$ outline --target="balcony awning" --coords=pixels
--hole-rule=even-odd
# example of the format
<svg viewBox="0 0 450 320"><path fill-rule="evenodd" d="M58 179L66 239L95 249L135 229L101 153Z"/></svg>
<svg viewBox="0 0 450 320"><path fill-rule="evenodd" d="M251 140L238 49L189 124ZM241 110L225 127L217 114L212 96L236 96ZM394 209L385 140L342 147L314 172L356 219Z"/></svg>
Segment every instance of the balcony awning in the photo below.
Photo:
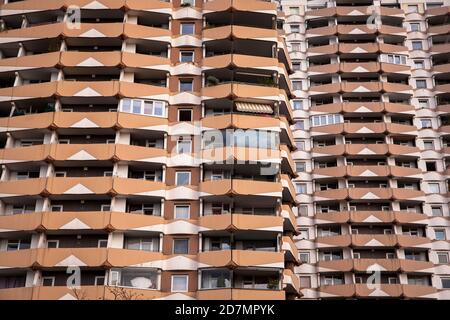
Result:
<svg viewBox="0 0 450 320"><path fill-rule="evenodd" d="M267 104L263 104L244 102L236 102L236 106L238 111L256 113L272 114L273 112L271 105Z"/></svg>

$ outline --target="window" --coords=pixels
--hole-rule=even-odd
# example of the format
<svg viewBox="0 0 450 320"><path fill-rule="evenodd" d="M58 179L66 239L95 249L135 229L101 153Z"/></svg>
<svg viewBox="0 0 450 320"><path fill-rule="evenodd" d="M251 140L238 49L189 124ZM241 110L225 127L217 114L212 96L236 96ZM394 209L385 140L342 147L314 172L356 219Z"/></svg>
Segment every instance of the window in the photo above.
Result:
<svg viewBox="0 0 450 320"><path fill-rule="evenodd" d="M7 243L7 251L14 251L18 250L29 249L30 247L30 243L22 240L9 240Z"/></svg>
<svg viewBox="0 0 450 320"><path fill-rule="evenodd" d="M420 31L420 24L418 23L410 23L410 29L413 33L414 32Z"/></svg>
<svg viewBox="0 0 450 320"><path fill-rule="evenodd" d="M171 291L174 292L187 292L188 290L188 275L172 275L171 282Z"/></svg>
<svg viewBox="0 0 450 320"><path fill-rule="evenodd" d="M334 276L325 276L324 279L324 284L327 285L340 285L344 283L344 282L342 277Z"/></svg>
<svg viewBox="0 0 450 320"><path fill-rule="evenodd" d="M297 193L302 194L306 194L307 192L307 185L304 183L296 183L296 189Z"/></svg>
<svg viewBox="0 0 450 320"><path fill-rule="evenodd" d="M299 236L298 236L300 240L307 239L309 239L309 234L308 229L300 229L299 232Z"/></svg>
<svg viewBox="0 0 450 320"><path fill-rule="evenodd" d="M442 288L446 289L450 289L450 278L441 278Z"/></svg>
<svg viewBox="0 0 450 320"><path fill-rule="evenodd" d="M42 286L54 286L55 281L55 277L50 277L46 276L48 277L42 277Z"/></svg>
<svg viewBox="0 0 450 320"><path fill-rule="evenodd" d="M55 171L55 172L54 176L57 177L66 177L66 174L68 174L64 171Z"/></svg>
<svg viewBox="0 0 450 320"><path fill-rule="evenodd" d="M387 54L387 62L393 64L401 64L405 65L407 61L406 56L402 55Z"/></svg>
<svg viewBox="0 0 450 320"><path fill-rule="evenodd" d="M94 285L97 286L101 286L105 285L105 277L103 276L95 276L94 281Z"/></svg>
<svg viewBox="0 0 450 320"><path fill-rule="evenodd" d="M418 101L420 108L428 108L429 106L429 100L427 99L418 99Z"/></svg>
<svg viewBox="0 0 450 320"><path fill-rule="evenodd" d="M434 141L432 140L426 140L422 143L424 143L424 149L427 150L434 150Z"/></svg>
<svg viewBox="0 0 450 320"><path fill-rule="evenodd" d="M423 45L422 41L412 41L412 49L415 50L421 50L423 49Z"/></svg>
<svg viewBox="0 0 450 320"><path fill-rule="evenodd" d="M414 60L414 68L419 69L423 69L424 67L424 60Z"/></svg>
<svg viewBox="0 0 450 320"><path fill-rule="evenodd" d="M113 175L113 171L104 171L104 172L103 176L106 177L112 177Z"/></svg>
<svg viewBox="0 0 450 320"><path fill-rule="evenodd" d="M430 161L426 162L426 171L431 172L435 172L436 170L436 163L433 161Z"/></svg>
<svg viewBox="0 0 450 320"><path fill-rule="evenodd" d="M293 90L302 90L302 81L298 80L293 80L292 83Z"/></svg>
<svg viewBox="0 0 450 320"><path fill-rule="evenodd" d="M304 151L305 149L305 141L295 141L296 147L299 149L297 150Z"/></svg>
<svg viewBox="0 0 450 320"><path fill-rule="evenodd" d="M449 262L449 256L447 252L437 252L438 262L440 264L448 264Z"/></svg>
<svg viewBox="0 0 450 320"><path fill-rule="evenodd" d="M309 276L301 276L299 277L300 283L300 288L311 288L311 277Z"/></svg>
<svg viewBox="0 0 450 320"><path fill-rule="evenodd" d="M189 239L174 239L173 242L173 253L176 254L188 254L189 243Z"/></svg>
<svg viewBox="0 0 450 320"><path fill-rule="evenodd" d="M293 102L293 106L294 110L302 110L304 109L303 102L302 100L294 100Z"/></svg>
<svg viewBox="0 0 450 320"><path fill-rule="evenodd" d="M292 66L294 71L300 71L301 69L301 62L297 61L293 62L292 61Z"/></svg>
<svg viewBox="0 0 450 320"><path fill-rule="evenodd" d="M191 140L178 140L177 143L177 153L180 154L189 153L191 152L191 148L192 142Z"/></svg>
<svg viewBox="0 0 450 320"><path fill-rule="evenodd" d="M59 240L47 240L47 248L58 248L59 246Z"/></svg>
<svg viewBox="0 0 450 320"><path fill-rule="evenodd" d="M420 118L421 128L432 128L432 123L431 119L421 119Z"/></svg>
<svg viewBox="0 0 450 320"><path fill-rule="evenodd" d="M181 4L184 5L194 6L194 4L195 0L181 0Z"/></svg>
<svg viewBox="0 0 450 320"><path fill-rule="evenodd" d="M165 103L161 101L150 100L130 99L123 99L121 103L120 109L122 112L154 116L160 116L158 117L164 116L165 110Z"/></svg>
<svg viewBox="0 0 450 320"><path fill-rule="evenodd" d="M98 248L106 248L108 244L108 240L104 239L100 239L102 240L98 240Z"/></svg>
<svg viewBox="0 0 450 320"><path fill-rule="evenodd" d="M293 15L299 15L300 13L300 8L298 7L290 7L289 10L290 14Z"/></svg>
<svg viewBox="0 0 450 320"><path fill-rule="evenodd" d="M441 216L443 215L442 208L441 206L433 206L431 207L432 215L433 216Z"/></svg>
<svg viewBox="0 0 450 320"><path fill-rule="evenodd" d="M434 231L435 235L435 239L438 240L446 240L445 230L443 229L435 229Z"/></svg>
<svg viewBox="0 0 450 320"><path fill-rule="evenodd" d="M308 216L308 206L306 205L300 205L298 209L298 214L301 216Z"/></svg>
<svg viewBox="0 0 450 320"><path fill-rule="evenodd" d="M339 114L329 114L327 115L313 116L311 125L314 127L316 126L320 126L336 124L345 122L344 121L343 116Z"/></svg>
<svg viewBox="0 0 450 320"><path fill-rule="evenodd" d="M291 47L292 51L296 52L300 51L301 48L300 43L296 42L295 43L291 43Z"/></svg>
<svg viewBox="0 0 450 320"><path fill-rule="evenodd" d="M195 24L193 23L181 23L181 34L183 35L187 35L194 34L195 32Z"/></svg>
<svg viewBox="0 0 450 320"><path fill-rule="evenodd" d="M109 204L102 204L101 207L101 211L104 212L111 211L111 205Z"/></svg>
<svg viewBox="0 0 450 320"><path fill-rule="evenodd" d="M192 92L193 90L193 79L180 79L179 82L179 91L182 92Z"/></svg>
<svg viewBox="0 0 450 320"><path fill-rule="evenodd" d="M296 171L299 172L305 172L306 164L305 162L296 162Z"/></svg>
<svg viewBox="0 0 450 320"><path fill-rule="evenodd" d="M126 239L125 246L126 249L133 250L139 250L151 252L157 252L159 249L158 242L157 240L153 241L153 239L145 238L128 238L130 239Z"/></svg>
<svg viewBox="0 0 450 320"><path fill-rule="evenodd" d="M299 33L300 31L300 25L298 24L292 24L291 23L290 28L291 33Z"/></svg>
<svg viewBox="0 0 450 320"><path fill-rule="evenodd" d="M184 185L189 185L191 182L191 172L187 171L179 171L177 172L176 173L176 184L177 186Z"/></svg>
<svg viewBox="0 0 450 320"><path fill-rule="evenodd" d="M427 88L426 80L422 79L417 79L416 82L416 88Z"/></svg>
<svg viewBox="0 0 450 320"><path fill-rule="evenodd" d="M299 255L300 261L303 263L309 263L310 261L310 256L308 252L300 252Z"/></svg>
<svg viewBox="0 0 450 320"><path fill-rule="evenodd" d="M190 215L190 205L175 205L174 210L174 215L175 219L189 219Z"/></svg>
<svg viewBox="0 0 450 320"><path fill-rule="evenodd" d="M418 11L418 5L408 5L408 13L417 13Z"/></svg>
<svg viewBox="0 0 450 320"><path fill-rule="evenodd" d="M438 194L440 193L440 188L439 183L428 183L428 185L429 193L433 193Z"/></svg>
<svg viewBox="0 0 450 320"><path fill-rule="evenodd" d="M63 205L51 205L50 209L52 213L53 212L62 212L63 210Z"/></svg>
<svg viewBox="0 0 450 320"><path fill-rule="evenodd" d="M180 51L180 62L186 63L189 62L194 62L194 52L192 51Z"/></svg>
<svg viewBox="0 0 450 320"><path fill-rule="evenodd" d="M300 130L304 130L305 126L305 124L304 120L299 120L297 121L296 121L295 125L295 129Z"/></svg>
<svg viewBox="0 0 450 320"><path fill-rule="evenodd" d="M192 121L192 109L178 109L178 121Z"/></svg>

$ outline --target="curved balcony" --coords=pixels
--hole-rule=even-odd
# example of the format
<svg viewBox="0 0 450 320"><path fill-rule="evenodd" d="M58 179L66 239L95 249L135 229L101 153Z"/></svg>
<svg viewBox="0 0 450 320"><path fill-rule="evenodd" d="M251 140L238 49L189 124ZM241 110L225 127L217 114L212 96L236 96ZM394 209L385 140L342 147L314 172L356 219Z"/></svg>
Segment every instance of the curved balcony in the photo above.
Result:
<svg viewBox="0 0 450 320"><path fill-rule="evenodd" d="M268 290L248 289L228 288L226 289L217 289L201 290L197 291L197 299L202 300L285 300L285 291L281 290Z"/></svg>
<svg viewBox="0 0 450 320"><path fill-rule="evenodd" d="M316 201L331 200L343 200L347 199L356 200L389 200L391 199L404 200L425 201L425 192L418 190L401 189L391 188L367 188L355 187L357 188L341 189L331 189L322 191L318 191L314 192L314 197Z"/></svg>
<svg viewBox="0 0 450 320"><path fill-rule="evenodd" d="M278 34L277 30L260 28L250 27L235 25L230 25L226 26L208 28L203 30L203 41L207 41L227 39L231 38L240 39L249 39L265 41L276 42L278 41Z"/></svg>
<svg viewBox="0 0 450 320"><path fill-rule="evenodd" d="M284 269L284 256L282 252L255 251L253 250L221 250L219 251L207 251L198 253L198 261L202 266L213 267L268 267Z"/></svg>
<svg viewBox="0 0 450 320"><path fill-rule="evenodd" d="M388 235L382 234L358 234L356 235L341 235L322 237L315 238L318 248L346 247L353 246L353 247L370 248L395 247L398 246L406 248L413 248L415 247L428 248L431 242L429 238L405 235L396 235L392 234Z"/></svg>
<svg viewBox="0 0 450 320"><path fill-rule="evenodd" d="M369 112L374 113L401 113L414 114L414 109L412 105L393 103L371 102L347 102L345 103L337 103L321 105L315 106L311 108L311 112L315 114L326 113L364 113L364 114Z"/></svg>
<svg viewBox="0 0 450 320"><path fill-rule="evenodd" d="M269 13L275 15L277 14L277 8L275 3L268 2L264 1L252 0L212 0L214 1L209 1L204 4L203 9L208 12L235 11L254 12L261 13L259 12Z"/></svg>
<svg viewBox="0 0 450 320"><path fill-rule="evenodd" d="M306 19L311 19L321 17L329 17L336 16L340 17L351 16L367 16L373 14L373 9L369 6L350 6L346 7L337 7L323 8L307 11L306 15ZM382 16L386 16L404 18L404 11L400 9L396 8L381 7L378 13Z"/></svg>
<svg viewBox="0 0 450 320"><path fill-rule="evenodd" d="M284 219L284 229L292 232L297 235L296 227L297 229L297 221L296 216L289 205L283 203L282 208L281 215Z"/></svg>
<svg viewBox="0 0 450 320"><path fill-rule="evenodd" d="M282 186L280 182L272 182L251 180L231 179L227 179L225 180L200 182L199 189L201 196L205 197L209 196L232 195L259 196L278 197L282 197Z"/></svg>
<svg viewBox="0 0 450 320"><path fill-rule="evenodd" d="M420 298L431 299L435 298L436 289L428 286L392 284L378 284L376 288L371 289L365 284L344 284L342 285L328 285L319 287L318 289L320 297L325 298L349 298L353 297L366 298L372 298L376 297L385 298Z"/></svg>
<svg viewBox="0 0 450 320"><path fill-rule="evenodd" d="M345 135L358 134L364 133L365 134L371 133L378 134L402 134L417 135L417 129L415 126L392 123L376 123L370 122L368 123L345 123L312 127L311 130L312 135L336 135L341 134Z"/></svg>
<svg viewBox="0 0 450 320"><path fill-rule="evenodd" d="M300 264L300 260L298 258L298 250L292 238L288 236L283 236L282 239L282 250L284 253L285 258L287 261L291 261L295 263L294 264L298 265Z"/></svg>
<svg viewBox="0 0 450 320"><path fill-rule="evenodd" d="M0 182L0 197L5 198L19 196L57 195L73 196L88 195L96 195L100 194L107 195L137 195L158 197L161 198L165 196L165 191L166 187L164 183L148 181L137 179L102 177L53 177L49 178L42 178L23 180Z"/></svg>
<svg viewBox="0 0 450 320"><path fill-rule="evenodd" d="M281 156L280 151L274 149L256 148L234 147L215 147L217 148L203 149L202 152L202 162L205 163L234 163L234 161L242 162L247 161L253 162L272 163L278 163Z"/></svg>
<svg viewBox="0 0 450 320"><path fill-rule="evenodd" d="M63 229L66 230L78 230L80 221L84 229L95 230L123 230L146 229L158 232L164 232L164 218L160 216L147 215L130 213L93 211L91 212L40 212L0 216L0 225L2 225L2 232L33 231L39 231L44 230L51 231Z"/></svg>
<svg viewBox="0 0 450 320"><path fill-rule="evenodd" d="M35 84L30 84L14 87L0 88L0 99L5 101L10 100L14 101L31 99L32 98L47 98L55 96L71 98L113 97L118 96L131 97L129 98L140 97L151 99L157 99L167 101L169 100L169 89L165 87L136 83L112 80L114 81L94 81L90 82L84 81L57 81Z"/></svg>
<svg viewBox="0 0 450 320"><path fill-rule="evenodd" d="M300 281L298 277L292 270L288 269L284 269L283 272L283 287L286 292L291 293L298 295L300 291Z"/></svg>
<svg viewBox="0 0 450 320"><path fill-rule="evenodd" d="M226 114L224 115L212 116L208 116L202 119L201 125L203 130L217 129L218 130L230 128L249 129L253 129L272 130L275 128L280 128L280 120L275 118L272 116L244 115L246 114Z"/></svg>
<svg viewBox="0 0 450 320"><path fill-rule="evenodd" d="M441 44L436 44L431 46L430 50L429 50L431 55L437 54L446 53L450 52L450 43L445 43Z"/></svg>
<svg viewBox="0 0 450 320"><path fill-rule="evenodd" d="M203 231L209 231L216 230L214 231L229 230L253 230L266 231L283 232L283 217L275 216L252 215L246 214L233 213L233 214L212 215L202 216L199 219L199 225Z"/></svg>

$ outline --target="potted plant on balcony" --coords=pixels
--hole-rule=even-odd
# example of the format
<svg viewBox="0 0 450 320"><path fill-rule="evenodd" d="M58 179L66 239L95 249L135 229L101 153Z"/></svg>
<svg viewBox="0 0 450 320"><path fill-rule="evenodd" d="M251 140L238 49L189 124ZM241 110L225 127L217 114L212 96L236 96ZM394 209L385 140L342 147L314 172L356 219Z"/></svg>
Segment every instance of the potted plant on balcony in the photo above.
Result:
<svg viewBox="0 0 450 320"><path fill-rule="evenodd" d="M207 86L211 86L219 84L220 80L216 77L211 75L209 76L208 76L206 80L207 82Z"/></svg>
<svg viewBox="0 0 450 320"><path fill-rule="evenodd" d="M271 290L275 290L279 288L279 281L276 279L270 279L267 284L267 289Z"/></svg>
<svg viewBox="0 0 450 320"><path fill-rule="evenodd" d="M259 83L265 86L274 86L275 83L274 82L273 78L269 77L265 78L259 79Z"/></svg>

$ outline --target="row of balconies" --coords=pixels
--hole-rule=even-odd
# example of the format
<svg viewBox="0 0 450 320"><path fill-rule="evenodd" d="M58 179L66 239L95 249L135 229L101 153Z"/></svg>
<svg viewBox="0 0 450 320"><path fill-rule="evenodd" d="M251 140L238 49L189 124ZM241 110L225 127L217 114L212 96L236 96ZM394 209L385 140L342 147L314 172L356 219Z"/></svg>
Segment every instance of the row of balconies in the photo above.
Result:
<svg viewBox="0 0 450 320"><path fill-rule="evenodd" d="M353 200L395 200L425 201L425 193L422 191L403 188L378 188L370 187L366 188L356 187L355 188L343 189L330 189L322 191L314 191L314 197L315 201L340 200L344 200L348 199Z"/></svg>
<svg viewBox="0 0 450 320"><path fill-rule="evenodd" d="M332 83L316 85L311 85L309 88L309 95L319 94L323 94L352 93L359 93L363 92L367 94L373 92L381 92L401 94L412 95L412 87L407 84L387 82L373 81L374 82L360 80L359 82L347 81Z"/></svg>
<svg viewBox="0 0 450 320"><path fill-rule="evenodd" d="M431 248L432 242L429 238L409 235L383 234L355 234L351 235L336 235L332 236L318 237L314 240L316 247L324 248L345 247L376 248L383 247L420 248ZM306 242L311 240L302 240Z"/></svg>
<svg viewBox="0 0 450 320"><path fill-rule="evenodd" d="M342 63L337 63L321 65L317 65L309 66L308 71L308 75L321 74L351 73L395 73L410 74L410 66L406 65L401 65L389 63L381 62L340 62Z"/></svg>
<svg viewBox="0 0 450 320"><path fill-rule="evenodd" d="M419 129L415 126L403 124L393 123L387 123L379 122L373 123L367 122L357 123L346 123L334 124L319 126L315 126L310 128L310 132L312 136L328 135L329 134L337 135L342 134L342 135L353 134L361 134L362 132L370 134L408 135L416 136Z"/></svg>
<svg viewBox="0 0 450 320"><path fill-rule="evenodd" d="M330 36L333 35L353 35L357 34L372 35L380 34L389 35L394 35L404 37L406 37L406 29L402 27L398 27L386 25L382 25L378 27L374 28L369 28L366 24L356 25L351 25L340 24L338 25L334 25L322 27L314 28L306 30L306 37Z"/></svg>
<svg viewBox="0 0 450 320"><path fill-rule="evenodd" d="M308 56L318 55L333 54L350 54L355 53L355 50L358 54L362 54L395 53L404 53L408 51L407 46L389 44L387 43L375 43L349 43L329 44L318 46L313 46L308 48L307 52Z"/></svg>
<svg viewBox="0 0 450 320"><path fill-rule="evenodd" d="M392 144L379 143L381 144L343 144L315 147L312 150L312 157L317 158L317 157L330 156L357 155L368 155L375 156L377 155L382 156L386 155L397 156L420 157L420 149L416 147Z"/></svg>

